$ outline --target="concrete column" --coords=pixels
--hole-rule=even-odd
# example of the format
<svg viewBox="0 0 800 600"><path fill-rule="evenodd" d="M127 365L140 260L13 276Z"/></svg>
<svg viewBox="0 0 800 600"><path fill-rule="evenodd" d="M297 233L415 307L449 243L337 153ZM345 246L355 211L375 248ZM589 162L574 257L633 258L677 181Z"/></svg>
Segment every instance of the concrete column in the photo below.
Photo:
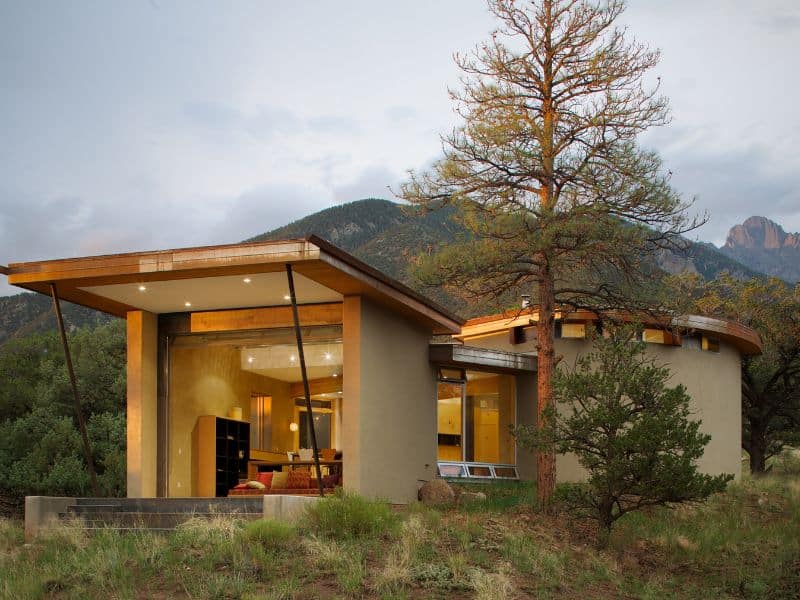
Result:
<svg viewBox="0 0 800 600"><path fill-rule="evenodd" d="M365 298L345 297L343 314L344 376L342 428L344 487L366 496L402 503L416 500L419 483L436 478L437 429L436 418L436 390L435 371L428 360L428 347L431 335L430 330Z"/></svg>
<svg viewBox="0 0 800 600"><path fill-rule="evenodd" d="M157 463L157 315L144 311L129 311L127 316L127 497L156 497Z"/></svg>
<svg viewBox="0 0 800 600"><path fill-rule="evenodd" d="M517 425L524 425L537 426L537 378L535 373L517 376L516 383L517 401L516 405L517 417ZM536 452L526 449L517 445L517 465L520 478L524 480L535 481L537 477Z"/></svg>
<svg viewBox="0 0 800 600"><path fill-rule="evenodd" d="M361 413L360 409L361 399L361 296L345 296L343 302L343 381L341 443L343 462L343 488L359 492L361 489L361 448L360 423Z"/></svg>

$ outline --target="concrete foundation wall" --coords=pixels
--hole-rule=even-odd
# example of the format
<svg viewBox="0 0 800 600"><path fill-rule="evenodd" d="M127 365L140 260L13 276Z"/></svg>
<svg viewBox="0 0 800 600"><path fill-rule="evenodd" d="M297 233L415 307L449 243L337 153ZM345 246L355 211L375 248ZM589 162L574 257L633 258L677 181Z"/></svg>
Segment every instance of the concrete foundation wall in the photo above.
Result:
<svg viewBox="0 0 800 600"><path fill-rule="evenodd" d="M437 443L436 386L435 371L428 359L430 331L361 297L346 297L344 301L344 384L342 426L342 441L344 465L344 487L366 496L402 503L416 500L419 482L435 478Z"/></svg>
<svg viewBox="0 0 800 600"><path fill-rule="evenodd" d="M702 421L701 431L712 436L703 456L698 462L699 471L710 474L731 473L738 479L741 475L741 360L738 349L721 341L719 354L692 348L647 344L647 352L660 364L667 366L673 372L669 385L684 384L691 399L690 408L693 419ZM507 331L499 334L468 340L468 345L515 352L535 352L535 342L511 345ZM561 366L573 366L578 355L590 350L590 343L584 340L558 339L555 343L556 356L563 356ZM557 460L557 481L581 481L586 475L574 455L558 455ZM535 382L531 387L531 393L524 392L518 380L518 422L522 423L524 418L532 418L535 424L536 404ZM526 479L535 476L535 460L531 469L529 460L518 449L518 463L521 475Z"/></svg>

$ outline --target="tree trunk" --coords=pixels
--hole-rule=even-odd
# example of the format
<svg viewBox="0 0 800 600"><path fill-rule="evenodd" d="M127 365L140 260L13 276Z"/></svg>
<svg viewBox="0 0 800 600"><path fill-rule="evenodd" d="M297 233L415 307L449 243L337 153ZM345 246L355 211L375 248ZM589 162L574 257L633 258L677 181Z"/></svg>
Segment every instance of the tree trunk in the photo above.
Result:
<svg viewBox="0 0 800 600"><path fill-rule="evenodd" d="M766 471L766 449L767 445L765 433L760 428L754 427L751 422L750 437L748 446L746 449L748 453L750 470L751 474L756 475L763 475Z"/></svg>
<svg viewBox="0 0 800 600"><path fill-rule="evenodd" d="M554 370L554 299L553 280L546 265L542 269L539 281L539 316L537 324L537 423L540 430L547 425L547 410L553 403L552 379ZM556 471L554 448L540 449L537 454L537 481L539 502L543 511L549 512L551 508L551 499L555 487Z"/></svg>
<svg viewBox="0 0 800 600"><path fill-rule="evenodd" d="M610 537L611 528L614 522L613 511L613 502L602 500L598 508L598 524L597 547L604 550L608 545Z"/></svg>

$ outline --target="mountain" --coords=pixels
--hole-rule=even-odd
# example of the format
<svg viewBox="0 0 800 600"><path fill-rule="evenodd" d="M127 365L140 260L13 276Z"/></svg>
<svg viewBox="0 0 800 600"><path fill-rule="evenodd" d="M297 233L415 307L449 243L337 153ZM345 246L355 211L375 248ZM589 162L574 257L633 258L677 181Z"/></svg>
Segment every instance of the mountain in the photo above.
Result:
<svg viewBox="0 0 800 600"><path fill-rule="evenodd" d="M720 249L721 253L759 272L779 277L787 281L794 282L800 281L800 233L788 233L778 224L764 217L752 216L740 224L736 225L730 229L726 242Z"/></svg>
<svg viewBox="0 0 800 600"><path fill-rule="evenodd" d="M52 300L47 296L35 293L23 293L18 295L8 296L0 296L0 346L8 340L23 337L31 333L55 329L56 323ZM62 301L62 308L65 325L69 330L88 325L94 325L110 321L113 317L97 311Z"/></svg>
<svg viewBox="0 0 800 600"><path fill-rule="evenodd" d="M379 199L365 199L326 209L247 240L254 241L300 238L313 233L327 240L394 278L408 284L413 284L409 268L416 256L435 252L466 234L465 230L452 219L454 209L448 208L423 214L418 214L397 203ZM11 338L54 327L50 298L36 294L22 294L17 296L0 297L0 344ZM657 261L664 271L673 273L689 270L710 279L724 269L744 278L754 277L757 273L722 253L711 244L695 243L682 255L663 253ZM421 292L458 314L467 317L494 311L497 307L488 304L480 304L439 289L425 289ZM64 303L65 321L72 327L112 318L90 310Z"/></svg>

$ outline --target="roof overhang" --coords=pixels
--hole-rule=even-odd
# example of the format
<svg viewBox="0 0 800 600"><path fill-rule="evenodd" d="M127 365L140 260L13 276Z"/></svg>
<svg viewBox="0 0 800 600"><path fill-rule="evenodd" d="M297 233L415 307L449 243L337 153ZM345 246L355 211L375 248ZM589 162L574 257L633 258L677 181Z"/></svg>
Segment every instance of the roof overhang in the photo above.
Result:
<svg viewBox="0 0 800 600"><path fill-rule="evenodd" d="M657 318L651 315L637 315L616 311L603 317L591 311L579 310L577 311L556 311L555 318L567 322L595 322L604 318L625 322L640 322L647 326L692 330L711 334L733 345L744 355L754 355L761 354L763 346L760 336L756 331L740 323L724 319L695 315ZM459 340L466 341L503 332L516 327L534 327L538 320L538 312L536 307L480 317L468 320L463 326L460 333L453 337Z"/></svg>
<svg viewBox="0 0 800 600"><path fill-rule="evenodd" d="M432 332L446 334L459 332L463 319L316 236L303 239L248 243L74 258L10 264L6 273L9 283L21 288L49 295L51 282L56 284L59 296L65 300L121 317L133 310L146 310L144 299L139 300L123 287L141 286L165 289L190 286L199 297L214 286L220 288L221 279L285 272L285 265L291 264L294 272L313 283L317 292L326 289L341 297L351 295L367 297L431 328ZM244 306L237 302L235 293L210 308L217 310L253 307L253 300ZM149 304L160 308L154 312L188 312L196 307L171 310L165 306ZM316 296L310 302L330 301L334 298ZM273 299L266 297L261 306L274 305ZM298 296L298 302L305 303L310 301Z"/></svg>
<svg viewBox="0 0 800 600"><path fill-rule="evenodd" d="M432 363L442 366L518 374L535 372L537 368L537 361L535 356L525 354L473 347L450 343L434 343L429 346L429 358Z"/></svg>

